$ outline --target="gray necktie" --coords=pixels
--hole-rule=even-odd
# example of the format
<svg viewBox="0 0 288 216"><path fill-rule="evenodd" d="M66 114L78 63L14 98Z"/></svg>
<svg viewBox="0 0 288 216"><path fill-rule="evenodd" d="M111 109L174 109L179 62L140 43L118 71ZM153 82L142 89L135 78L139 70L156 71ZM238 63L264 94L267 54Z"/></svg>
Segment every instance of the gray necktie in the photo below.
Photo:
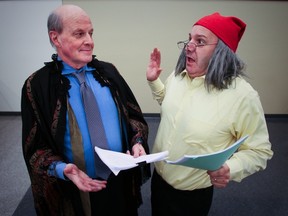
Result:
<svg viewBox="0 0 288 216"><path fill-rule="evenodd" d="M73 73L74 76L78 79L80 86L80 90L84 106L85 114L86 114L86 118L89 130L90 137L93 147L94 154L95 156L96 176L101 178L106 180L111 172L109 169L102 161L99 157L94 150L95 145L96 146L104 149L108 149L108 146L104 128L97 103L97 102L91 88L86 84L85 79L85 71L78 73Z"/></svg>

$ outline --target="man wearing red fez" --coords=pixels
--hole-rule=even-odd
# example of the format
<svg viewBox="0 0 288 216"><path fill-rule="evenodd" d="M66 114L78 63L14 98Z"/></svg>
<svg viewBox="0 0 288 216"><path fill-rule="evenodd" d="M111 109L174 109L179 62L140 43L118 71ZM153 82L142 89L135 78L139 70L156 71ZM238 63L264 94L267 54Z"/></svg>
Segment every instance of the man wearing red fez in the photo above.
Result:
<svg viewBox="0 0 288 216"><path fill-rule="evenodd" d="M169 150L169 161L175 161L185 155L202 155L216 152L227 148L244 136L249 136L240 146L237 151L216 170L209 170L185 166L170 164L165 161L156 162L151 183L152 216L166 215L173 216L208 215L212 202L214 188L225 188L230 181L239 182L249 175L266 168L267 162L273 156L263 109L257 92L245 79L245 64L236 54L237 48L247 25L240 19L232 16L224 16L217 12L202 18L195 23L188 35L188 40L178 42L178 46L182 49L175 69L163 84L159 77L162 70L160 66L161 60L161 53L156 47L151 54L146 76L154 98L161 106L161 120L153 148L153 153Z"/></svg>

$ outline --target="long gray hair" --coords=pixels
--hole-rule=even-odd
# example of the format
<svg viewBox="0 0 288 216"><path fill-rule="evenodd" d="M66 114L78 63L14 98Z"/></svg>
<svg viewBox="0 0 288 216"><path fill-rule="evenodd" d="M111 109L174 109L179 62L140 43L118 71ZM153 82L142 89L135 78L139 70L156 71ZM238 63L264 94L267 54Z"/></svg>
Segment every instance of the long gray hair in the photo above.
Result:
<svg viewBox="0 0 288 216"><path fill-rule="evenodd" d="M220 90L227 89L231 84L234 78L241 76L246 76L245 71L244 73L245 68L245 64L223 41L219 39L218 43L212 56L209 62L208 69L205 78L205 86L208 91L210 91L215 88L215 89ZM176 65L175 72L175 76L179 75L186 67L186 52L184 47L180 54Z"/></svg>

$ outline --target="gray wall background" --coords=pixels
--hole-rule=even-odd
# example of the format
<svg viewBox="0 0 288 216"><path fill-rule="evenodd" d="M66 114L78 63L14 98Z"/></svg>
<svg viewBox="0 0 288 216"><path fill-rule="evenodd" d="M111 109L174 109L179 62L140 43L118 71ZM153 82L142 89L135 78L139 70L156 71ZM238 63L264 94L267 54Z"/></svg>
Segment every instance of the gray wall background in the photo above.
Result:
<svg viewBox="0 0 288 216"><path fill-rule="evenodd" d="M265 114L288 114L288 102L287 91L288 71L286 66L288 45L288 1L229 1L159 0L155 1L149 0L94 0L82 1L78 0L48 1L43 0L39 1L0 1L0 24L1 30L0 39L1 43L0 60L1 64L0 77L0 112L20 111L20 104L21 88L24 81L32 72L43 66L43 62L50 60L53 50L49 43L46 27L46 22L49 12L58 5L71 3L81 6L91 16L94 27L94 37L95 45L94 52L99 59L112 62L119 70L134 92L144 113L159 113L160 107L153 99L149 88L147 84L145 75L150 53L154 47L158 47L162 53L162 65L163 71L161 75L162 82L173 70L180 52L176 45L177 41L186 39L193 23L203 16L217 11L228 16L237 16L247 23L247 29L240 43L237 53L247 64L248 80L259 93L264 108Z"/></svg>
<svg viewBox="0 0 288 216"><path fill-rule="evenodd" d="M43 62L51 60L51 55L54 51L49 42L46 25L48 16L51 10L62 4L62 0L51 0L53 1L41 0L27 1L0 1L0 30L1 28L0 39L1 48L0 51L0 112L20 112L21 88L26 78L32 73L44 65Z"/></svg>

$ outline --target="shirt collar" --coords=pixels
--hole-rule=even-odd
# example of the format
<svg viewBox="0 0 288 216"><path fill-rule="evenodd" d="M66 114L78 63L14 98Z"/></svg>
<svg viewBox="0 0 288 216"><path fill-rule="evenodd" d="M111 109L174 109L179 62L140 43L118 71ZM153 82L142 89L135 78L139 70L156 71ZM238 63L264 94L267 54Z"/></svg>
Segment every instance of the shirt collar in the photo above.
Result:
<svg viewBox="0 0 288 216"><path fill-rule="evenodd" d="M196 80L203 80L204 82L206 75L203 75L199 77L191 78L188 74L187 70L186 69L184 70L180 73L181 78L182 77L186 77L190 79L191 81Z"/></svg>
<svg viewBox="0 0 288 216"><path fill-rule="evenodd" d="M66 62L62 61L60 57L58 55L58 61L61 61L63 65L62 75L67 75L71 74L75 72L78 73L84 71L82 70L88 71L92 71L96 69L93 68L88 66L87 64L81 68L76 70L76 69L67 64Z"/></svg>

